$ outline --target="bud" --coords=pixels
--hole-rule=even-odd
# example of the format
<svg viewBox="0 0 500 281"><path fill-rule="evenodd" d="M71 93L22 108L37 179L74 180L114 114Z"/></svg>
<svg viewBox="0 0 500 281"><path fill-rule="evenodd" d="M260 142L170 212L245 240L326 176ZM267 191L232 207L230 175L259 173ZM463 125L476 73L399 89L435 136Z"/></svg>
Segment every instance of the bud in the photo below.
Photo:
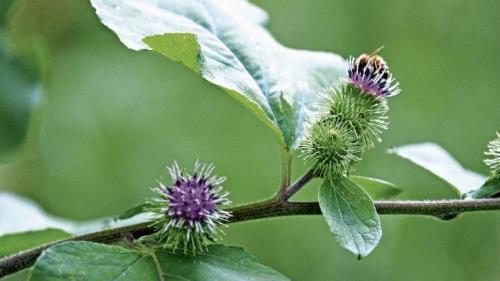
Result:
<svg viewBox="0 0 500 281"><path fill-rule="evenodd" d="M189 249L192 253L203 251L208 242L217 241L223 233L219 228L230 217L230 213L220 208L231 203L227 198L228 192L223 191L221 184L225 181L224 177L211 176L214 166L196 162L193 173L188 175L181 171L176 163L168 169L172 179L172 186L167 186L159 181L159 187L152 189L159 197L149 200L147 210L154 213L152 226L156 229L155 235L158 241L166 247L171 247L175 250L182 245L185 253Z"/></svg>
<svg viewBox="0 0 500 281"><path fill-rule="evenodd" d="M325 111L331 116L335 116L351 124L359 137L364 149L373 148L375 141L381 142L381 133L388 128L388 107L386 98L396 95L400 93L399 85L395 80L392 75L387 64L382 57L375 55L369 55L363 54L356 59L352 57L348 59L348 78L347 83L336 89L331 90L327 95L325 103L326 107Z"/></svg>
<svg viewBox="0 0 500 281"><path fill-rule="evenodd" d="M348 173L353 163L360 161L361 148L354 128L349 124L341 121L334 117L326 116L311 125L306 131L306 137L301 146L302 153L305 159L314 163L314 168L316 173L321 176L334 175L344 175Z"/></svg>
<svg viewBox="0 0 500 281"><path fill-rule="evenodd" d="M334 89L328 92L324 104L326 106L325 110L329 116L335 117L343 122L352 126L356 133L363 148L365 149L374 147L375 141L381 142L381 133L388 128L388 112L389 108L385 99L366 93L362 90L352 84L348 83L343 85L339 88Z"/></svg>
<svg viewBox="0 0 500 281"><path fill-rule="evenodd" d="M493 175L497 175L500 176L500 133L496 132L496 139L490 141L487 147L488 149L485 153L485 155L490 156L492 156L488 159L484 160L485 164L489 166Z"/></svg>

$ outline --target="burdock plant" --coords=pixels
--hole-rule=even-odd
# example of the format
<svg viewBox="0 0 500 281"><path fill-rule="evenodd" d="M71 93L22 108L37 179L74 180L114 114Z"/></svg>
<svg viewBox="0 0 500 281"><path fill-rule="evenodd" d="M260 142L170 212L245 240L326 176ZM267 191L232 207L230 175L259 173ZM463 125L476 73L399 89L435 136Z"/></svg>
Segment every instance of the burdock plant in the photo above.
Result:
<svg viewBox="0 0 500 281"><path fill-rule="evenodd" d="M225 178L213 175L213 166L197 163L192 171L184 171L175 163L169 170L172 182L160 181L154 190L156 196L127 214L148 211L149 220L70 238L70 243L53 242L0 259L0 277L26 267L37 260L29 275L30 280L171 280L264 280L283 281L290 280L282 274L257 262L255 258L241 248L211 243L220 239L223 224L281 216L322 214L337 242L358 257L364 257L374 250L381 238L382 232L379 214L402 214L454 218L463 212L500 209L500 199L491 199L500 193L499 137L489 145L486 162L493 170L488 180L461 167L437 145L427 143L404 146L394 150L398 155L411 160L443 178L459 192L455 200L385 200L399 193L400 189L383 180L354 174L354 168L368 150L380 142L382 133L388 128L388 99L400 93L399 85L384 59L375 53L345 60L333 53L292 49L281 44L267 30L268 15L250 1L182 0L90 0L101 22L115 32L124 45L133 50L147 50L181 63L212 85L244 105L269 127L276 137L281 159L279 182L274 197L229 208L227 194L222 188ZM226 153L237 170L251 178L251 182L272 188L273 182L259 174L239 155ZM300 202L290 199L316 177L322 180L317 202ZM292 164L299 149L311 167L294 181ZM10 254L9 249L34 244L36 233L24 234L4 240L21 242L3 252L0 242L0 255ZM183 125L183 120L159 120L155 118L146 122L165 122ZM134 242L110 246L101 243L125 242L139 241L140 248ZM273 239L262 242L273 252ZM24 217L9 209L7 215L15 214L14 220ZM19 82L26 79L10 79L7 74L5 81ZM280 238L288 235L288 229L280 230ZM242 183L231 188L253 188ZM457 198L464 194L481 200ZM193 137L203 137L203 132L194 132ZM245 124L240 123L237 130L246 130ZM249 151L250 147L242 146L239 151ZM300 252L289 257L295 260ZM267 239L262 233L255 237ZM303 236L308 241L316 237ZM358 21L369 26L372 22ZM96 88L108 89L107 84ZM145 154L142 161L150 162ZM164 147L173 151L177 147ZM189 119L194 114L184 114ZM14 72L22 69L14 66Z"/></svg>

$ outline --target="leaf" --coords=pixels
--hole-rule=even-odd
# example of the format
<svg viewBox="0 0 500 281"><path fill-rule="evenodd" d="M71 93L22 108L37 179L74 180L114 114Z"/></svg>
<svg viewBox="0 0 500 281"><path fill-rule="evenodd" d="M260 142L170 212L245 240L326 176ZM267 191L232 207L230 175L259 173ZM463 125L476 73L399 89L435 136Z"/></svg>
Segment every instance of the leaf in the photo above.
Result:
<svg viewBox="0 0 500 281"><path fill-rule="evenodd" d="M122 220L131 218L144 212L145 212L146 203L142 203L128 209L116 218L119 220Z"/></svg>
<svg viewBox="0 0 500 281"><path fill-rule="evenodd" d="M477 188L483 184L485 180L484 176L464 168L439 145L432 143L421 143L419 144L412 144L394 148L388 151L390 153L395 154L410 161L415 164L425 169L444 180L454 188L460 196Z"/></svg>
<svg viewBox="0 0 500 281"><path fill-rule="evenodd" d="M338 82L340 78L346 75L346 62L337 55L329 53L297 50L288 48L277 42L263 26L267 21L267 13L244 0L223 1L219 0L167 0L163 1L151 0L91 0L97 14L103 23L117 34L121 41L129 48L135 50L153 50L175 61L181 62L192 70L198 73L206 80L220 87L231 96L241 102L251 110L275 132L282 146L289 150L296 149L304 135L304 126L316 110L322 91Z"/></svg>
<svg viewBox="0 0 500 281"><path fill-rule="evenodd" d="M38 259L32 270L31 280L41 281L72 280L88 280L99 281L118 280L122 281L131 280L159 280L159 270L154 261L154 257L158 260L160 268L165 274L166 280L189 280L193 281L216 280L220 281L249 280L290 280L284 276L270 268L258 263L254 257L238 247L229 247L218 245L211 245L208 252L194 256L187 256L179 254L173 254L165 250L155 250L141 251L126 249L121 247L87 242L67 242L52 247L45 251Z"/></svg>
<svg viewBox="0 0 500 281"><path fill-rule="evenodd" d="M50 242L51 242L72 236L64 231L57 229L51 228L47 228L49 229L35 231L31 231L13 234L10 234L0 237L0 258L25 250Z"/></svg>
<svg viewBox="0 0 500 281"><path fill-rule="evenodd" d="M48 214L32 201L22 197L7 193L0 193L0 235L36 230L42 230L48 228L57 228L71 233L75 231L75 226L73 222L64 219L58 218Z"/></svg>
<svg viewBox="0 0 500 281"><path fill-rule="evenodd" d="M473 190L465 194L464 195L465 198L472 198L476 199L487 198L493 198L500 197L500 176L490 176L487 180L479 189Z"/></svg>
<svg viewBox="0 0 500 281"><path fill-rule="evenodd" d="M353 182L360 186L374 199L386 199L394 197L398 195L402 192L402 189L390 182L379 179L369 177L361 176L356 176L354 175L349 177Z"/></svg>
<svg viewBox="0 0 500 281"><path fill-rule="evenodd" d="M54 216L47 213L31 200L13 194L0 192L0 235L52 228L60 229L68 233L75 234L83 234L97 231L109 228L123 226L145 221L149 219L148 214L142 214L130 219L115 222L110 218L103 218L90 221L78 222Z"/></svg>
<svg viewBox="0 0 500 281"><path fill-rule="evenodd" d="M324 217L338 243L343 247L358 256L359 258L367 256L376 247L380 240L382 235L380 220L373 203L370 197L361 187L347 179L326 178L320 189L319 196L319 204Z"/></svg>
<svg viewBox="0 0 500 281"><path fill-rule="evenodd" d="M41 86L38 80L38 77L30 67L13 56L7 51L6 44L1 37L1 29L0 31L0 127L0 156L7 157L20 149L21 145L25 142L30 122L32 112L39 102L41 97Z"/></svg>
<svg viewBox="0 0 500 281"><path fill-rule="evenodd" d="M4 277L0 278L0 281L24 281L28 280L29 276L29 269L25 269L9 275L8 275Z"/></svg>

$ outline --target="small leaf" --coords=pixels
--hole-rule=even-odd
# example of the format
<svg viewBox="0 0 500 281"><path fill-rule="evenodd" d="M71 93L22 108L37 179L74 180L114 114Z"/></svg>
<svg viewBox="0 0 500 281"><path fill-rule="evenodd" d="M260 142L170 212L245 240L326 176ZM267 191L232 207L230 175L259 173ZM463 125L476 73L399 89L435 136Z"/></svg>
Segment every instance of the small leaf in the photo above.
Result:
<svg viewBox="0 0 500 281"><path fill-rule="evenodd" d="M321 210L326 221L339 244L356 255L360 258L366 256L376 247L380 240L382 235L382 231L380 221L374 205L370 197L361 187L347 179L326 178L320 189L319 196L319 202Z"/></svg>
<svg viewBox="0 0 500 281"><path fill-rule="evenodd" d="M500 176L490 176L487 180L479 189L473 190L465 194L464 193L464 197L469 198L479 199L484 198L493 198L500 197Z"/></svg>
<svg viewBox="0 0 500 281"><path fill-rule="evenodd" d="M477 188L483 184L485 180L484 176L464 168L439 145L432 143L421 143L419 144L412 144L394 148L388 151L390 153L395 154L410 161L415 164L425 169L444 180L454 188L460 196Z"/></svg>
<svg viewBox="0 0 500 281"><path fill-rule="evenodd" d="M145 212L146 203L142 203L142 204L137 205L127 210L117 217L118 220L122 220L131 218L144 212Z"/></svg>
<svg viewBox="0 0 500 281"><path fill-rule="evenodd" d="M390 182L383 180L375 178L354 175L349 177L353 182L360 186L374 199L386 199L394 197L398 195L402 192L402 189Z"/></svg>
<svg viewBox="0 0 500 281"><path fill-rule="evenodd" d="M159 280L159 275L162 271L166 280L214 281L258 280L290 280L271 268L258 263L254 257L238 247L229 247L218 245L210 245L208 252L192 256L177 254L161 249L156 250L150 249L139 251L127 249L121 247L87 242L67 242L52 247L45 251L38 259L32 270L31 280L35 281L78 280L108 281L115 280L127 281L148 280ZM154 264L156 259L159 264Z"/></svg>
<svg viewBox="0 0 500 281"><path fill-rule="evenodd" d="M0 258L25 250L47 243L66 238L70 237L71 235L64 231L58 229L50 228L45 230L31 231L5 235L0 237Z"/></svg>
<svg viewBox="0 0 500 281"><path fill-rule="evenodd" d="M206 80L218 86L231 96L242 103L251 110L275 132L282 146L289 150L296 149L304 134L304 126L318 108L316 102L321 98L320 93L340 80L346 73L346 62L336 54L290 49L277 42L263 26L267 21L267 15L264 11L244 0L224 1L164 0L166 1L144 0L139 2L134 0L90 0L103 24L113 30L127 47L134 50L153 50L174 61L180 62L199 74Z"/></svg>

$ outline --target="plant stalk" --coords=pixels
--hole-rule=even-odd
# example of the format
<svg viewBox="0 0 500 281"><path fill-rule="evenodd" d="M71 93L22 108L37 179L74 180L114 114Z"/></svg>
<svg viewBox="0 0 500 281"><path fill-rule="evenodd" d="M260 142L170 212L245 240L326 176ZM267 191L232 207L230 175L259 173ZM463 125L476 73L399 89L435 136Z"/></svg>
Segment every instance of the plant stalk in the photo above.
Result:
<svg viewBox="0 0 500 281"><path fill-rule="evenodd" d="M441 218L450 213L457 214L469 212L496 210L500 210L500 198L493 199L457 200L441 200L421 201L411 200L389 201L374 201L376 209L379 214L406 215L418 215L433 216ZM153 233L154 230L149 226L149 222L137 224L83 235L57 241L40 246L5 258L0 260L0 277L10 274L31 266L42 252L44 250L56 244L69 241L89 241L103 243L115 242L131 236L136 238ZM321 211L317 202L278 202L274 200L268 200L227 209L233 213L229 223L233 223L274 217L298 215L320 215Z"/></svg>
<svg viewBox="0 0 500 281"><path fill-rule="evenodd" d="M287 200L286 195L286 191L289 186L290 186L291 178L292 155L290 152L282 148L281 148L280 152L281 164L281 177L280 188L278 192L275 196L275 201L283 202Z"/></svg>

